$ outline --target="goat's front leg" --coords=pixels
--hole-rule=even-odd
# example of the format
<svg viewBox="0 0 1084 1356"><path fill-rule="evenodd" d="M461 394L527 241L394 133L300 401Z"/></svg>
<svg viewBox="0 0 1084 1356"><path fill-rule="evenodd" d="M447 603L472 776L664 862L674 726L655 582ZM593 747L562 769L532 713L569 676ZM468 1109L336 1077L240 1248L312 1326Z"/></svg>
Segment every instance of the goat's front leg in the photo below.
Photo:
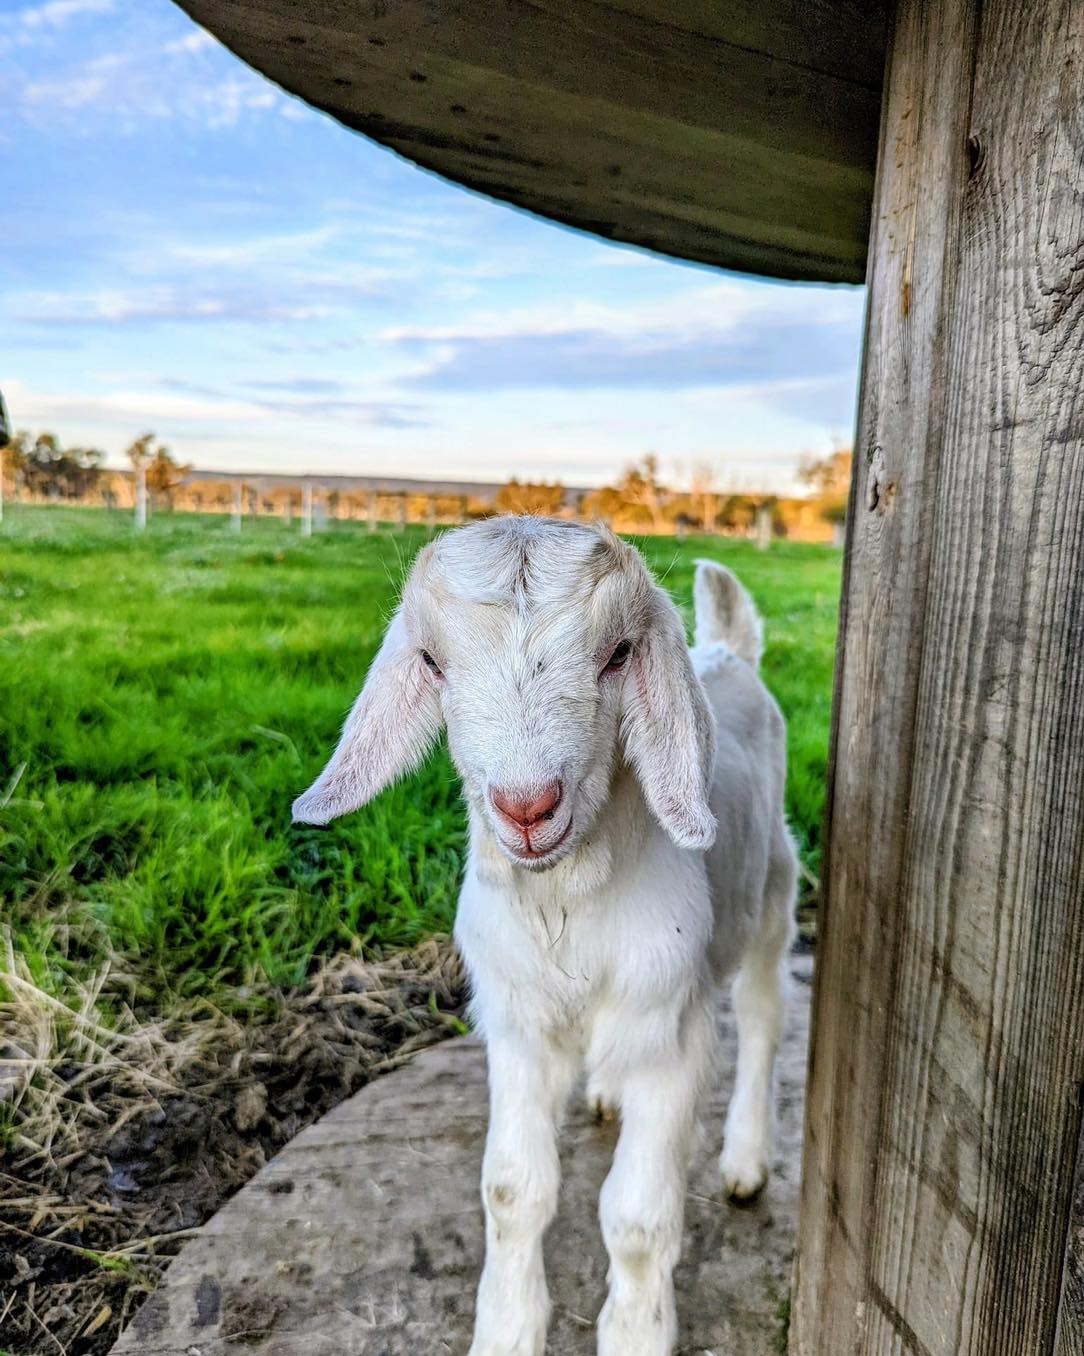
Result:
<svg viewBox="0 0 1084 1356"><path fill-rule="evenodd" d="M556 1209L560 1173L556 1140L557 1126L575 1071L570 1057L546 1045L501 1038L489 1042L490 1119L482 1175L482 1191L486 1223L486 1258L477 1296L474 1337L469 1356L543 1356L549 1311L542 1251L542 1237Z"/></svg>
<svg viewBox="0 0 1084 1356"><path fill-rule="evenodd" d="M672 1275L680 1252L688 1162L700 1091L710 1060L713 1039L710 1013L705 1009L687 1021L681 1053L670 1062L653 1064L635 1071L623 1081L621 1093L622 1128L613 1163L600 1197L600 1221L610 1261L608 1296L598 1323L598 1356L670 1356L678 1334Z"/></svg>

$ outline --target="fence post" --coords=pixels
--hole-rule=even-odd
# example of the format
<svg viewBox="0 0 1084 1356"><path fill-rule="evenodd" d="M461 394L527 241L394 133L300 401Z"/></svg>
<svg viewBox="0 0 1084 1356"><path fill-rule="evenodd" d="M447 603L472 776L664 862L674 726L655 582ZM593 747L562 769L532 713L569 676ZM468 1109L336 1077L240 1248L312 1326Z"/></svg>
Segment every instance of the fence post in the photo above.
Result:
<svg viewBox="0 0 1084 1356"><path fill-rule="evenodd" d="M238 481L233 484L233 503L231 515L231 529L235 532L240 532L242 528L242 520L243 508L241 483Z"/></svg>
<svg viewBox="0 0 1084 1356"><path fill-rule="evenodd" d="M144 464L140 463L136 469L136 493L135 516L135 527L138 532L145 529L147 522L147 498L146 469Z"/></svg>
<svg viewBox="0 0 1084 1356"><path fill-rule="evenodd" d="M10 428L7 413L2 394L0 392L0 522L3 522L4 496L4 451L10 440Z"/></svg>
<svg viewBox="0 0 1084 1356"><path fill-rule="evenodd" d="M407 502L405 493L400 495L398 507L398 527L399 531L405 531L407 523Z"/></svg>
<svg viewBox="0 0 1084 1356"><path fill-rule="evenodd" d="M378 495L374 492L368 496L367 512L368 518L368 529L370 533L375 533L378 529Z"/></svg>
<svg viewBox="0 0 1084 1356"><path fill-rule="evenodd" d="M302 537L311 537L313 529L313 495L311 483L307 481L303 484L302 494L301 533Z"/></svg>
<svg viewBox="0 0 1084 1356"><path fill-rule="evenodd" d="M757 509L755 529L757 550L767 551L771 545L772 533L772 512L768 506L762 505Z"/></svg>

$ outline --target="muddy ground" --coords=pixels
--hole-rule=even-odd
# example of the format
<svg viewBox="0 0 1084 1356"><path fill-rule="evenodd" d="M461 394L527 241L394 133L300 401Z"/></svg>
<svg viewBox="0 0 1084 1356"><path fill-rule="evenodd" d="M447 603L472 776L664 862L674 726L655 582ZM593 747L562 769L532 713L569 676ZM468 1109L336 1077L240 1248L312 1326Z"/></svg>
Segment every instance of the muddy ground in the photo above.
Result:
<svg viewBox="0 0 1084 1356"><path fill-rule="evenodd" d="M202 1012L158 1027L152 1041L122 1030L116 1062L82 1057L55 1062L48 1069L48 1099L26 1088L25 1132L0 1143L0 1355L5 1356L105 1356L183 1242L297 1133L383 1072L397 1067L415 1051L463 1031L463 991L459 966L448 942L435 941L415 952L376 962L343 956L327 964L298 993L269 996L266 1020L241 1024L215 1012ZM14 1068L33 1065L24 1056L29 1039L0 1050ZM147 1069L132 1066L145 1051ZM108 1039L96 1030L98 1047Z"/></svg>

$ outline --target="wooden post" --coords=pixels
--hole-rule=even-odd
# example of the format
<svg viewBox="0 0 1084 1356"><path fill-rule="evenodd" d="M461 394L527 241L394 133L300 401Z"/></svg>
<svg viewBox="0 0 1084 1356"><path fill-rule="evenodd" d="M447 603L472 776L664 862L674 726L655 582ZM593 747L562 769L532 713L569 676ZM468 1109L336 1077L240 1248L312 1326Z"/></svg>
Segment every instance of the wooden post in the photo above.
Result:
<svg viewBox="0 0 1084 1356"><path fill-rule="evenodd" d="M147 519L147 496L146 467L142 462L136 467L136 492L135 515L135 527L138 532L146 529Z"/></svg>
<svg viewBox="0 0 1084 1356"><path fill-rule="evenodd" d="M761 551L767 551L771 545L772 535L772 512L769 506L761 504L756 510L755 527L755 537L757 549Z"/></svg>
<svg viewBox="0 0 1084 1356"><path fill-rule="evenodd" d="M399 496L398 511L398 526L400 531L404 531L407 524L407 503L406 494L404 493Z"/></svg>
<svg viewBox="0 0 1084 1356"><path fill-rule="evenodd" d="M899 0L890 51L870 263L868 325L845 568L829 809L791 1351L797 1356L1079 1356L1084 1349L1084 250L1084 187L1081 164L1084 15L1078 0Z"/></svg>
<svg viewBox="0 0 1084 1356"><path fill-rule="evenodd" d="M368 529L370 533L375 533L378 529L378 496L375 492L371 492L368 497L367 507Z"/></svg>
<svg viewBox="0 0 1084 1356"><path fill-rule="evenodd" d="M302 493L301 534L304 537L311 537L313 529L313 495L311 483L307 481L303 484Z"/></svg>
<svg viewBox="0 0 1084 1356"><path fill-rule="evenodd" d="M426 500L426 520L427 528L431 533L435 528L437 520L436 507L436 499L432 496L428 496Z"/></svg>
<svg viewBox="0 0 1084 1356"><path fill-rule="evenodd" d="M240 532L242 528L243 507L242 490L242 482L236 481L233 486L233 503L231 517L231 529L235 532Z"/></svg>

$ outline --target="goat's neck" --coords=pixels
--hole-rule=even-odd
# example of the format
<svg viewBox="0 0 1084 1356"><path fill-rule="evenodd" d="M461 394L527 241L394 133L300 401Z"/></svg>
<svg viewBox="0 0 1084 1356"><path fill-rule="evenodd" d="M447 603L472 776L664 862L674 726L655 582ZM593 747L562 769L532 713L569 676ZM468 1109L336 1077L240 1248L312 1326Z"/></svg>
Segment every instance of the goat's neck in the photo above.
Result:
<svg viewBox="0 0 1084 1356"><path fill-rule="evenodd" d="M620 766L615 772L605 810L572 852L549 871L537 872L513 864L501 850L485 816L471 809L471 867L485 883L513 889L522 895L538 894L551 898L556 895L585 896L605 887L618 869L623 872L633 869L654 835L663 832L648 809L636 777L628 766Z"/></svg>

